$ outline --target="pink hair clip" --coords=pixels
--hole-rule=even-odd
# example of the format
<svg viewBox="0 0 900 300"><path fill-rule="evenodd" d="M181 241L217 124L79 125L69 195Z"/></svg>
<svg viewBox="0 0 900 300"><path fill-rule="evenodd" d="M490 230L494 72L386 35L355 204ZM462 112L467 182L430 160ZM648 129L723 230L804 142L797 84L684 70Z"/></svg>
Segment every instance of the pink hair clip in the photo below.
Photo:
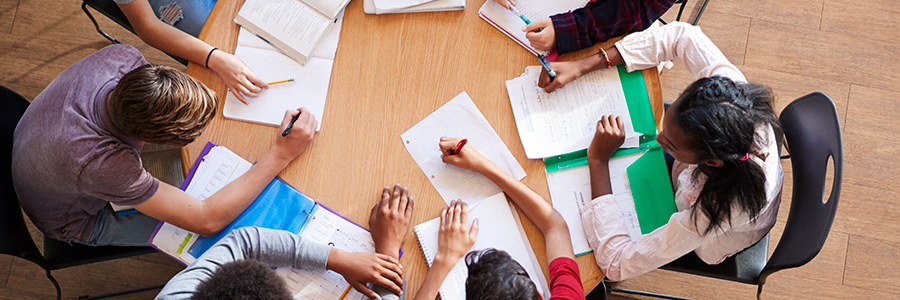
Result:
<svg viewBox="0 0 900 300"><path fill-rule="evenodd" d="M749 153L745 154L742 158L738 159L741 161L745 161L749 159Z"/></svg>

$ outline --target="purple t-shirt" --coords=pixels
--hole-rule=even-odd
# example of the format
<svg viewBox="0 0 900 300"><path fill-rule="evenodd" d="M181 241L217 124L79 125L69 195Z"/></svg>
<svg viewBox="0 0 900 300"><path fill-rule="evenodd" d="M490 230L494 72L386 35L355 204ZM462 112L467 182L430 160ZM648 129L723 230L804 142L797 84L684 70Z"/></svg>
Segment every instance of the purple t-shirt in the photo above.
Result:
<svg viewBox="0 0 900 300"><path fill-rule="evenodd" d="M129 45L110 45L75 63L60 74L35 98L20 121L15 131L12 166L13 179L20 205L36 226L47 236L63 241L76 240L87 243L94 228L98 212L109 202L122 205L134 205L144 202L157 192L159 181L143 169L139 155L141 147L139 140L123 133L111 123L106 106L107 95L127 72L147 63L139 51Z"/></svg>

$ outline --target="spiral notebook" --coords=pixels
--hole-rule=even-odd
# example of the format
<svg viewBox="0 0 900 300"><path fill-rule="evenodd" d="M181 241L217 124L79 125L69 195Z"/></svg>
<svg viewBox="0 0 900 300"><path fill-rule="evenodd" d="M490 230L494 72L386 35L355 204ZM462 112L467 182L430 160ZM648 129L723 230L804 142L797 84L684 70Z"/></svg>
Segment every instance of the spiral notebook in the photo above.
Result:
<svg viewBox="0 0 900 300"><path fill-rule="evenodd" d="M531 47L530 43L522 29L526 24L518 15L509 10L504 8L493 0L486 0L479 10L480 17L535 55L546 55L550 52L543 51L539 51ZM586 0L555 0L551 1L537 0L516 0L516 8L528 19L533 22L550 17L550 16L566 12L583 7L590 1Z"/></svg>
<svg viewBox="0 0 900 300"><path fill-rule="evenodd" d="M537 288L542 291L546 300L550 298L549 287L529 241L525 233L518 215L503 193L499 193L481 201L476 207L470 208L468 215L471 223L475 218L479 219L479 230L477 239L470 251L493 248L505 251L525 269ZM439 291L442 300L459 300L466 299L465 286L468 272L464 256L454 266L442 284ZM438 248L438 235L440 224L440 218L436 218L415 226L414 230L418 239L429 267L433 264Z"/></svg>

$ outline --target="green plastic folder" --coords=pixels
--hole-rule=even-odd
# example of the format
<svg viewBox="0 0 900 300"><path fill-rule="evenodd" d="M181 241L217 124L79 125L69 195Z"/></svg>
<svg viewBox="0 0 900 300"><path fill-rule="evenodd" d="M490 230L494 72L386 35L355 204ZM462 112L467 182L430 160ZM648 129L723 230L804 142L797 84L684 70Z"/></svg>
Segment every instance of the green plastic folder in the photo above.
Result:
<svg viewBox="0 0 900 300"><path fill-rule="evenodd" d="M659 144L655 141L656 133L656 123L654 118L642 72L627 72L624 66L620 65L618 70L632 122L634 130L642 134L639 148L620 149L613 153L612 158L646 151L640 158L627 168L627 173L641 229L642 234L649 233L667 223L671 215L677 211L663 152ZM551 172L587 165L586 149L585 149L544 159L546 171Z"/></svg>

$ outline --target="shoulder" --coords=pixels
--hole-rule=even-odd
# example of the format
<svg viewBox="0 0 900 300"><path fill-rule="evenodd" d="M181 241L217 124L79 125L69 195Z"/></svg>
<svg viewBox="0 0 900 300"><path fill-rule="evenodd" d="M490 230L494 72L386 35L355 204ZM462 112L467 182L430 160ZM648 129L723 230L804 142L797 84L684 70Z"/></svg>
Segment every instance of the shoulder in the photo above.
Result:
<svg viewBox="0 0 900 300"><path fill-rule="evenodd" d="M143 168L138 152L128 146L114 143L109 143L94 150L95 151L81 169L78 175L78 187L82 192L104 200L123 205L131 205L138 204L150 198L156 191L159 185L159 181Z"/></svg>

